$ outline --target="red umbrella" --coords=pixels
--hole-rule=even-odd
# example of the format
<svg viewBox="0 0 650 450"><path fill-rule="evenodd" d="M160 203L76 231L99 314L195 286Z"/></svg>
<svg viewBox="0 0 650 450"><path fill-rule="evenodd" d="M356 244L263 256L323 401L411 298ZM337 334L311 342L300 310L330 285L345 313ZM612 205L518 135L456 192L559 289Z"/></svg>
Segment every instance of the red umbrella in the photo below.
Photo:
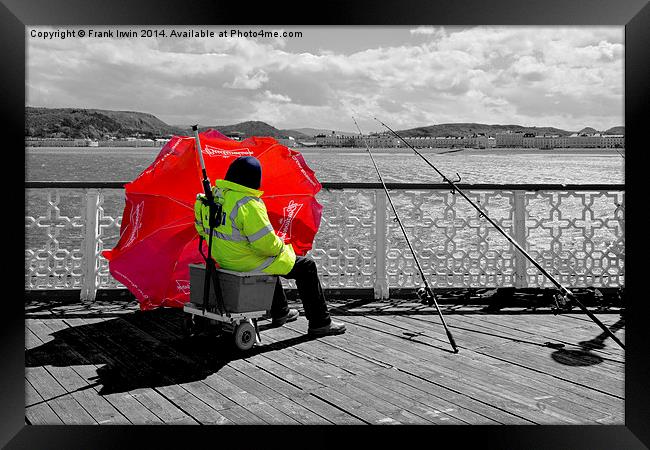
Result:
<svg viewBox="0 0 650 450"><path fill-rule="evenodd" d="M198 250L198 238L194 225L194 205L196 194L203 192L201 171L194 137L174 136L161 150L155 161L134 180L125 186L126 203L121 224L120 237L116 247L102 253L108 259L110 273L136 296L143 311L161 306L182 307L189 299L189 273L188 264L205 262ZM203 156L208 176L211 181L224 178L229 164L239 156L256 156L262 165L262 196L271 222L277 234L292 245L297 255L303 255L312 248L312 243L320 224L322 208L315 197L322 187L300 153L280 144L271 137L253 137L240 141L231 140L213 129L200 134ZM204 254L208 247L204 242Z"/></svg>

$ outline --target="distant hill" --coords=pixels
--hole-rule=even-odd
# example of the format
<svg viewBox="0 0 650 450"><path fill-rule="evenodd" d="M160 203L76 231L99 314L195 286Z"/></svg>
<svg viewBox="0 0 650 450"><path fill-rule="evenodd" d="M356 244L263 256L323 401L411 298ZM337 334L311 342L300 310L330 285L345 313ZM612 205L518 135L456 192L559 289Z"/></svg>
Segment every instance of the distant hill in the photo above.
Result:
<svg viewBox="0 0 650 450"><path fill-rule="evenodd" d="M268 136L276 138L287 138L291 136L295 139L303 139L308 138L308 136L294 130L280 130L264 122L258 121L248 121L232 125L217 125L206 127L201 127L201 129L208 128L212 128L225 134L240 133L241 137L260 136Z"/></svg>
<svg viewBox="0 0 650 450"><path fill-rule="evenodd" d="M169 125L151 114L131 111L118 111L94 109L26 107L25 122L25 136L44 138L78 138L101 139L108 137L123 138L127 137L160 138L176 135L191 135L191 127ZM546 134L569 135L573 132L550 127L527 127L516 125L492 125L473 123L448 123L408 129L399 131L401 136L424 136L443 137L450 136L459 137L482 133L492 137L498 132L528 132L538 134ZM231 125L200 126L201 129L212 128L226 134L238 134L243 138L251 136L268 136L276 138L285 138L292 137L297 140L309 140L319 134L324 134L355 135L357 133L315 128L278 129L262 121L247 121ZM610 134L624 134L624 127L620 126L611 128L604 133ZM595 129L587 127L580 131L594 133Z"/></svg>
<svg viewBox="0 0 650 450"><path fill-rule="evenodd" d="M187 126L177 126L169 125L151 114L139 112L73 108L51 108L27 107L25 119L25 137L54 138L78 138L101 139L108 137L124 138L129 137L155 138L168 137L172 135L191 135L191 128ZM310 137L295 130L280 130L264 122L256 121L249 121L231 125L203 126L199 129L213 128L225 134L239 132L242 137L257 136L270 136L276 138L286 138L290 136L296 139L306 139Z"/></svg>
<svg viewBox="0 0 650 450"><path fill-rule="evenodd" d="M605 131L604 134L608 134L623 135L625 134L625 127L623 126L615 126L617 127L613 127Z"/></svg>
<svg viewBox="0 0 650 450"><path fill-rule="evenodd" d="M27 107L25 118L25 136L47 138L55 137L100 139L110 135L119 138L134 136L147 138L162 137L182 133L181 129L168 125L151 114L138 112L72 108L47 108Z"/></svg>
<svg viewBox="0 0 650 450"><path fill-rule="evenodd" d="M580 134L593 134L598 133L598 131L591 127L586 127L577 132Z"/></svg>
<svg viewBox="0 0 650 450"><path fill-rule="evenodd" d="M426 136L437 137L447 137L445 136L457 137L470 136L474 134L484 134L488 136L493 136L497 133L505 132L509 131L514 132L528 132L538 134L555 134L563 136L572 134L572 132L551 127L526 127L518 125L491 125L475 123L448 123L415 128L398 131L401 136L408 137Z"/></svg>

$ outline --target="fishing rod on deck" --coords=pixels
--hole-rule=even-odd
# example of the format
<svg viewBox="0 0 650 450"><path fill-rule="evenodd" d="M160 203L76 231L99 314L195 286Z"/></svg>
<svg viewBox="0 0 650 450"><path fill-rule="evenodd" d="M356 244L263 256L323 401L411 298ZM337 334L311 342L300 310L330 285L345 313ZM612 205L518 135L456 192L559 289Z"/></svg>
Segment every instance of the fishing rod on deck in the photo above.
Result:
<svg viewBox="0 0 650 450"><path fill-rule="evenodd" d="M614 334L610 329L606 326L578 300L576 296L559 282L539 264L509 235L495 222L474 202L461 190L426 158L396 132L384 123L375 117L374 119L387 129L410 148L441 176L443 180L447 183L476 209L482 217L483 217L492 225L544 275L556 286L560 292L560 301L563 307L567 304L569 300L574 301L587 316L593 321L610 337L622 348L625 348L624 344ZM562 309L558 301L558 298L554 297L557 308L554 312Z"/></svg>
<svg viewBox="0 0 650 450"><path fill-rule="evenodd" d="M362 138L384 190L403 234L407 244L411 252L424 284L424 290L427 303L434 304L441 320L449 341L455 354L459 352L454 339L446 323L433 293L427 282L427 281L416 254L412 246L396 209L393 203L383 179L365 138L362 133L356 120L353 116L352 118Z"/></svg>

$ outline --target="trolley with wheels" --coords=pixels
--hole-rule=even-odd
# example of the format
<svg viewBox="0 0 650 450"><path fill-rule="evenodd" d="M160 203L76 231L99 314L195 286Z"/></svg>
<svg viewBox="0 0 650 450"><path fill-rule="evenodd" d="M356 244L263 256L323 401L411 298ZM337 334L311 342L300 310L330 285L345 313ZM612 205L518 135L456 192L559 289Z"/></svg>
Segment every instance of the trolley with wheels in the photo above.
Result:
<svg viewBox="0 0 650 450"><path fill-rule="evenodd" d="M190 301L184 305L183 311L186 315L183 322L186 338L194 335L200 327L201 323L205 325L214 325L223 333L231 334L234 346L241 350L248 350L261 339L257 325L257 320L266 315L271 307L274 292L278 277L260 272L237 272L221 269L215 269L214 280L219 284L217 289L210 289L206 304L204 305L205 265L190 264Z"/></svg>

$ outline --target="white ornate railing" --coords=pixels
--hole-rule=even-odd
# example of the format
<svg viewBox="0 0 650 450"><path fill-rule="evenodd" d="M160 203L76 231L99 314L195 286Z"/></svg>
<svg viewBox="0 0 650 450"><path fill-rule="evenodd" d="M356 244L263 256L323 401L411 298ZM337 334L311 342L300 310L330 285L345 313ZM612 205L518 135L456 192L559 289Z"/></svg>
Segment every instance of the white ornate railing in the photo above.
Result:
<svg viewBox="0 0 650 450"><path fill-rule="evenodd" d="M624 285L624 185L467 185L459 184L461 189L548 271L567 287L619 287ZM50 182L27 182L25 290L62 289L80 289L82 299L93 299L98 289L124 288L109 275L107 262L100 252L117 244L124 202L122 183ZM434 288L503 287L552 287L551 283L497 231L463 199L441 184L387 184L428 280ZM362 288L374 290L375 298L389 298L389 288L414 288L421 283L413 260L380 185L371 183L325 183L318 197L323 207L322 223L310 255L317 261L324 287L332 289Z"/></svg>

